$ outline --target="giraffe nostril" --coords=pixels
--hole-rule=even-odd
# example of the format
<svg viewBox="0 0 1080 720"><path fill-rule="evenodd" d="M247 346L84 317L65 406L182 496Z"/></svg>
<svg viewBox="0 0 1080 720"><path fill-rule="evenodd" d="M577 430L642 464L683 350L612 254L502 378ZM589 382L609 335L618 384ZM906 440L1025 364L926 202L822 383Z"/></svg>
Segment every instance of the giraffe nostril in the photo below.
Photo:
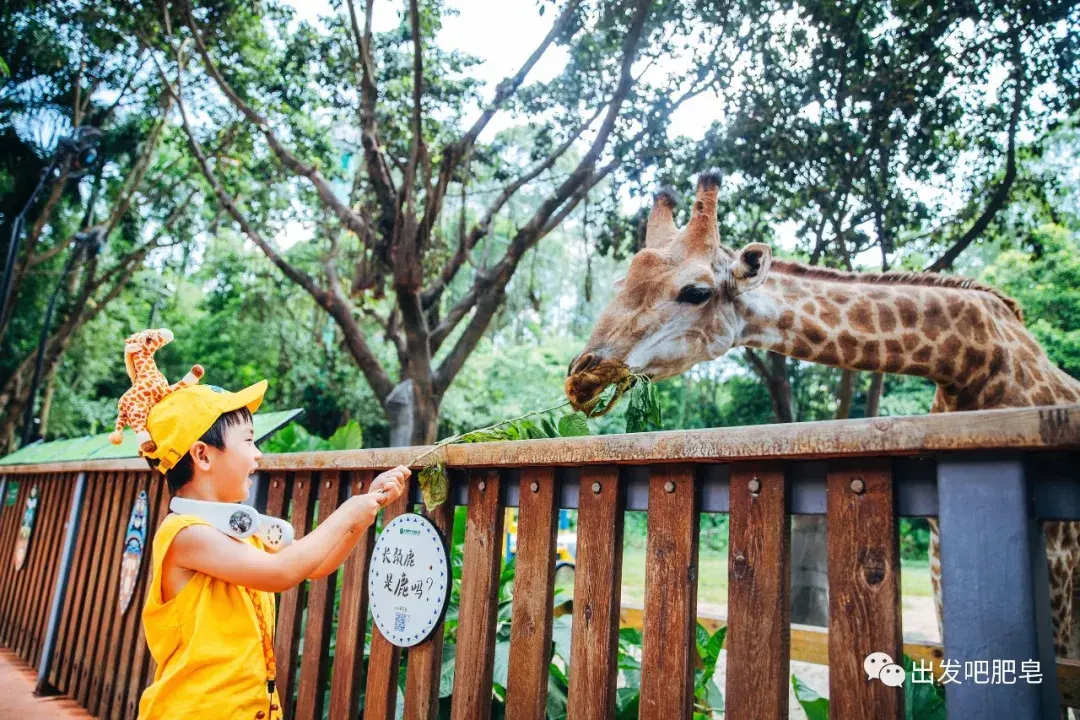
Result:
<svg viewBox="0 0 1080 720"><path fill-rule="evenodd" d="M597 359L595 355L591 353L584 353L571 362L568 372L568 376L580 372L587 370L595 365Z"/></svg>

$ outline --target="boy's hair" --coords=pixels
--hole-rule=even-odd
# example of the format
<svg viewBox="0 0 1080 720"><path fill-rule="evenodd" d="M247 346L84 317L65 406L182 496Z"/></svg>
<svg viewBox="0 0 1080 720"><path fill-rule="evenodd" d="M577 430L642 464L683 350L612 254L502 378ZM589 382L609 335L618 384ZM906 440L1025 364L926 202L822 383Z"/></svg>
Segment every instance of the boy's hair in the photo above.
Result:
<svg viewBox="0 0 1080 720"><path fill-rule="evenodd" d="M221 414L214 423L198 440L221 450L225 450L225 434L230 427L237 426L252 422L252 414L245 406L235 410ZM164 474L171 494L175 495L179 489L185 485L192 479L194 469L193 460L189 452L187 453L169 470ZM146 458L148 464L152 469L156 469L159 461L151 458Z"/></svg>

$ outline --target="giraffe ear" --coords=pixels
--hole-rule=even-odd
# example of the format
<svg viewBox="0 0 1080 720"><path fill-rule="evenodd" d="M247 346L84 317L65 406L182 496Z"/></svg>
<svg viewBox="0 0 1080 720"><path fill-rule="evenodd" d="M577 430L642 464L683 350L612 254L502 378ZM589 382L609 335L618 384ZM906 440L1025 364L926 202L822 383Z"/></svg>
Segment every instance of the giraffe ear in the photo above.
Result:
<svg viewBox="0 0 1080 720"><path fill-rule="evenodd" d="M771 249L768 245L761 243L751 243L740 250L736 255L731 264L731 275L734 286L734 295L738 295L752 290L758 287L765 281L771 265L772 255Z"/></svg>

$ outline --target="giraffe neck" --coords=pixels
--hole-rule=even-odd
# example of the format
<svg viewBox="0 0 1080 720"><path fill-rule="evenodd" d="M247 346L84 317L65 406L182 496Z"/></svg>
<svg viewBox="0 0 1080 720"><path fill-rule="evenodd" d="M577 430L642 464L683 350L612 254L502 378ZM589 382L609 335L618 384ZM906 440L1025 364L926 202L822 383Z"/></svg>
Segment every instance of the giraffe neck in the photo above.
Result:
<svg viewBox="0 0 1080 720"><path fill-rule="evenodd" d="M942 386L960 389L993 370L994 354L991 349L998 322L1018 322L1002 300L985 291L930 285L861 283L856 280L840 281L774 271L761 288L736 299L735 307L741 321L735 344L769 350L798 359L854 370L908 374L930 378Z"/></svg>
<svg viewBox="0 0 1080 720"><path fill-rule="evenodd" d="M139 353L132 356L132 361L134 368L136 378L144 378L150 375L158 372L153 355Z"/></svg>

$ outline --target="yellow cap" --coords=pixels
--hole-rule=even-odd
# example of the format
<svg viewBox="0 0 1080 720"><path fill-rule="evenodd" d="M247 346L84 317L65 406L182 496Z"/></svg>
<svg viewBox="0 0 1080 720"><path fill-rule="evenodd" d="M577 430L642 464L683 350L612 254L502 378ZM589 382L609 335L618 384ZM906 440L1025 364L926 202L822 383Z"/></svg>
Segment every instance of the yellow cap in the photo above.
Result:
<svg viewBox="0 0 1080 720"><path fill-rule="evenodd" d="M151 410L147 419L146 428L157 448L152 452L141 454L145 457L159 460L158 469L163 473L175 466L206 431L210 429L222 414L245 407L254 414L260 405L267 387L266 379L237 392L228 392L217 386L199 384L178 389L162 398Z"/></svg>

